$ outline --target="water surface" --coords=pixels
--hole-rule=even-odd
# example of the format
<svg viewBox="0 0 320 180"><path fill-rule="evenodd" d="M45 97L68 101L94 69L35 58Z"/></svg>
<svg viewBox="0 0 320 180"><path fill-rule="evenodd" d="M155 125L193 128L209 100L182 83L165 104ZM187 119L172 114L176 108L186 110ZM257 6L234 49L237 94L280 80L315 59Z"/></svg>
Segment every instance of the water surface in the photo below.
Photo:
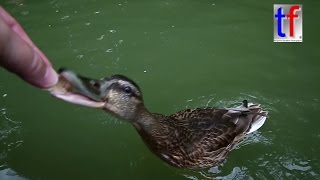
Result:
<svg viewBox="0 0 320 180"><path fill-rule="evenodd" d="M167 114L186 108L209 106L235 106L244 99L261 104L270 112L269 121L257 132L252 134L231 153L222 165L199 171L176 169L165 164L149 151L131 125L97 110L77 106L54 99L46 92L32 87L0 68L0 178L19 179L185 179L202 179L206 178L227 179L320 179L320 167L319 163L320 137L318 114L320 109L320 87L319 35L320 21L316 21L320 4L317 0L304 1L304 43L273 43L273 3L293 3L289 1L215 1L211 0L191 1L153 1L124 1L54 0L48 1L0 0L0 4L16 17L34 41L48 56L56 68L68 67L88 76L98 78L115 74L124 74L136 81L143 91L146 106L152 111Z"/></svg>

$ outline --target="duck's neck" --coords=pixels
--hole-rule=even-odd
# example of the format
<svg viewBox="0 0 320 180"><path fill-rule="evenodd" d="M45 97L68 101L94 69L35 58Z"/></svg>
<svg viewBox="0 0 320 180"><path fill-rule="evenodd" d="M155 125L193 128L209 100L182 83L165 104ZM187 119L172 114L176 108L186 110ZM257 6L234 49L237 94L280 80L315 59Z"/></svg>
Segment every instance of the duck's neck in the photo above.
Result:
<svg viewBox="0 0 320 180"><path fill-rule="evenodd" d="M138 131L143 131L150 132L156 127L157 121L155 117L142 105L141 105L133 123L133 124Z"/></svg>

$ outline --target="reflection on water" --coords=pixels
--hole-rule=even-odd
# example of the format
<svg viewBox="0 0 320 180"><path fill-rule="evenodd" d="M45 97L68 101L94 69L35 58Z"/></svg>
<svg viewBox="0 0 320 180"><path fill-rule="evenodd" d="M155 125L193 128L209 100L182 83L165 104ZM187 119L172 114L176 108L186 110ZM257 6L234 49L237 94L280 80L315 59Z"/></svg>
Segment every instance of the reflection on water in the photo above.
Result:
<svg viewBox="0 0 320 180"><path fill-rule="evenodd" d="M3 180L24 180L27 179L20 176L13 170L9 168L5 169L0 169L0 179Z"/></svg>
<svg viewBox="0 0 320 180"><path fill-rule="evenodd" d="M271 179L275 179L279 180L284 179L310 179L307 177L313 177L314 180L320 178L319 174L316 172L316 168L310 165L311 160L300 158L297 154L293 152L285 154L280 154L277 152L261 155L257 160L253 161L248 161L245 166L237 167L239 166L234 167L229 171L224 167L225 163L219 166L211 168L205 171L194 171L192 174L194 175L186 174L182 174L189 179L197 180L200 179L227 179L225 180L234 179ZM254 170L249 168L250 166L254 166L258 163L258 169ZM311 161L318 161L315 159Z"/></svg>

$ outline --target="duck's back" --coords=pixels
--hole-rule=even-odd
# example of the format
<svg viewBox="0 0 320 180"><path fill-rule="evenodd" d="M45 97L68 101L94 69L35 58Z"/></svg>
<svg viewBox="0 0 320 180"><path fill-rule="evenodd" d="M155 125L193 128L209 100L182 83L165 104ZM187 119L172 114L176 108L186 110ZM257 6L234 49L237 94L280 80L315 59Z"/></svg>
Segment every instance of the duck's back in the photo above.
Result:
<svg viewBox="0 0 320 180"><path fill-rule="evenodd" d="M225 157L235 144L242 140L245 135L249 132L252 127L252 123L266 115L259 106L251 106L255 108L231 109L205 108L206 109L189 109L178 112L170 116L164 116L157 114L155 114L158 120L158 125L152 132L143 132L143 130L139 132L145 142L155 154L168 163L176 167L193 168L202 168L211 166L223 161Z"/></svg>

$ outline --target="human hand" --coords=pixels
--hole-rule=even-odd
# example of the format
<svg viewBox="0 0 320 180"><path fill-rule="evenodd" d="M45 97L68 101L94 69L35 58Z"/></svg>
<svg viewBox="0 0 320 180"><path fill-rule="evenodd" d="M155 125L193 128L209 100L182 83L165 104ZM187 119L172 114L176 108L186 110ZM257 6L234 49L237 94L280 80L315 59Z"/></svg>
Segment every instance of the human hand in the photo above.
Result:
<svg viewBox="0 0 320 180"><path fill-rule="evenodd" d="M33 85L40 88L49 88L56 84L58 80L58 76L51 64L47 58L34 44L16 20L0 6L0 66L2 66L8 70L16 74L24 80Z"/></svg>

